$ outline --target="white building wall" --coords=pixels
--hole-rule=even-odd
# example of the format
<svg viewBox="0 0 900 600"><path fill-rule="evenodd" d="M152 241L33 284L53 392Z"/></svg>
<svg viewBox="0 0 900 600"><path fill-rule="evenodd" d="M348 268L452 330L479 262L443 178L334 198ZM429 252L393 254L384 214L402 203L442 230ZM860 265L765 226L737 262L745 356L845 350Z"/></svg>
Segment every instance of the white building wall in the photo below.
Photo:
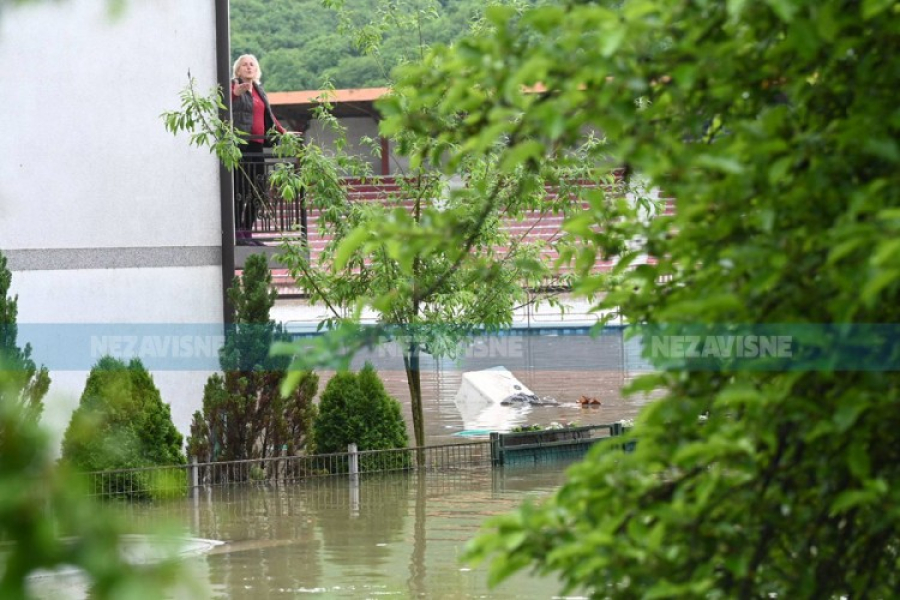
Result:
<svg viewBox="0 0 900 600"><path fill-rule="evenodd" d="M113 19L108 12L109 3L101 0L66 0L4 9L0 15L0 61L7 75L3 84L6 112L0 144L0 246L13 273L13 293L18 293L20 344L28 340L29 324L161 324L222 324L220 181L215 157L166 132L159 114L179 107L179 94L188 82L188 70L197 79L199 91L205 93L216 83L214 1L128 0L121 15ZM47 365L53 382L46 404L45 422L63 428L81 393L87 372L79 366L48 364L52 351L35 342L36 363ZM176 365L152 373L165 401L171 405L176 426L186 434L192 412L200 407L207 371L186 371Z"/></svg>

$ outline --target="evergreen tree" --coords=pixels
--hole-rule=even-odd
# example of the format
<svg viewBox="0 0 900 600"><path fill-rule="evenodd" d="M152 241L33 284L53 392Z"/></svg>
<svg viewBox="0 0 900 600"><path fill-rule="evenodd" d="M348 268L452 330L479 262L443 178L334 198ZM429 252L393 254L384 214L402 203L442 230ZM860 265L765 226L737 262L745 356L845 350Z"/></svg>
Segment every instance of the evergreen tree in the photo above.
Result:
<svg viewBox="0 0 900 600"><path fill-rule="evenodd" d="M38 422L43 410L43 399L47 392L51 381L47 369L42 366L39 370L31 357L32 347L27 343L23 349L18 346L17 306L17 296L8 296L12 277L7 267L7 258L0 251L0 369L3 373L5 384L0 390L0 402L6 410L14 411L16 418L4 420L4 427L0 428L0 439L6 434L6 428L17 422L32 425Z"/></svg>
<svg viewBox="0 0 900 600"><path fill-rule="evenodd" d="M78 408L74 412L64 435L62 450L62 460L81 472L104 471L154 466L185 465L186 461L182 448L183 438L172 422L169 404L164 403L152 378L139 359L133 359L128 363L106 355L98 361L89 374ZM100 483L104 494L122 494L137 498L148 498L169 490L155 489L160 482L149 472L119 474L104 478ZM183 479L178 487L179 494L183 489ZM167 485L178 484L170 480Z"/></svg>
<svg viewBox="0 0 900 600"><path fill-rule="evenodd" d="M258 254L248 257L241 277L236 278L228 294L235 309L235 324L229 331L220 354L220 363L223 373L210 376L204 390L203 409L194 413L188 445L188 452L202 461L224 461L277 456L283 452L292 455L303 449L316 412L313 401L318 389L318 376L311 371L300 374L297 387L286 398L281 395L280 386L288 364L287 357L271 357L268 352L273 343L289 339L283 327L274 323L269 316L276 294L271 284L271 275L265 255Z"/></svg>
<svg viewBox="0 0 900 600"><path fill-rule="evenodd" d="M373 366L367 363L359 373L339 372L327 384L319 404L319 413L314 426L315 451L320 454L344 453L350 443L355 443L359 451L407 448L408 436L399 401L389 395ZM401 468L409 466L409 456L404 453L365 456L361 464L361 469L382 470L388 468ZM346 468L343 462L339 461L342 469Z"/></svg>

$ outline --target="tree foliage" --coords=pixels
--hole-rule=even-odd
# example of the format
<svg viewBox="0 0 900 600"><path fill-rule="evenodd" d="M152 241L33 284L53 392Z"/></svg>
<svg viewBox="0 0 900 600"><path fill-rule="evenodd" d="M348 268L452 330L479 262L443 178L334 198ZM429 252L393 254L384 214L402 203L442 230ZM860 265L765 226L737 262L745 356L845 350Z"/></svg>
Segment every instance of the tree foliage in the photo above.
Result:
<svg viewBox="0 0 900 600"><path fill-rule="evenodd" d="M722 332L736 326L896 323L900 280L900 212L900 115L894 98L900 72L900 21L895 3L871 1L688 2L635 0L612 4L572 1L515 14L502 8L489 11L495 30L431 53L423 63L405 68L387 105L388 127L416 131L434 140L428 150L449 149L444 164L448 171L501 142L505 168L531 167L551 149L566 148L589 126L606 134L605 154L628 173L639 173L677 198L674 214L653 219L610 219L622 204L596 195L590 209L567 225L596 251L611 251L620 261L613 278L583 273L578 290L607 292L598 307L618 307L629 322L652 326L695 325ZM561 578L564 586L597 597L644 598L796 598L891 597L898 588L900 462L895 437L900 425L900 387L895 346L886 347L887 366L844 372L840 363L819 362L815 368L752 369L738 360L700 371L671 363L633 388L661 390L662 398L643 409L634 431L638 444L631 455L596 448L552 499L497 520L469 549L469 558L489 558L494 582L526 567ZM463 125L447 129L445 118L462 114ZM656 259L629 269L642 253ZM444 231L445 243L460 244L460 237ZM826 343L841 345L840 332Z"/></svg>
<svg viewBox="0 0 900 600"><path fill-rule="evenodd" d="M578 212L585 182L595 186L608 184L609 164L597 166L584 159L597 156L601 144L591 136L576 151L530 158L532 164L511 168L501 160L502 144L494 143L459 163L454 180L438 175L446 155L459 149L460 143L438 148L413 128L385 129L382 133L401 151L415 157L397 180L397 189L378 202L352 202L344 178L368 179L368 164L362 157L349 154L345 134L324 98L316 112L317 120L334 131L335 149L327 149L292 135L279 136L275 154L291 160L278 164L271 177L272 186L288 201L300 199L319 212L319 229L329 242L314 264L306 248L299 244L286 244L280 258L311 301L325 305L332 315L323 325L340 333L340 325L355 323L366 307L378 312L382 328L374 333L349 329L350 344L357 346L376 337L401 343L413 407L413 428L417 446L424 446L424 416L419 367L421 353L452 354L475 327L488 330L510 325L514 307L529 302L555 302L555 293L528 295L527 288L538 288L550 273L546 242L525 239L529 234L512 235L502 222ZM326 3L340 10L341 26L369 58L378 59L391 39L386 32L403 33L405 60L420 59L431 43L425 34L411 35L438 17L433 2L400 2L381 0L370 5L379 18L370 24L356 22L360 15L337 2ZM169 131L190 130L192 143L211 146L226 166L234 166L238 152L232 129L215 115L218 99L197 97L191 85L182 95L182 110L163 114ZM312 344L304 343L302 349L284 343L275 350L292 355L294 361L284 389L292 390L302 369L334 357L336 334ZM463 238L458 245L443 245L433 231L457 231ZM556 250L570 256L575 251L568 240L553 240ZM464 126L464 117L446 114L442 122L449 127ZM525 3L505 2L515 15ZM478 21L478 31L489 31L492 24ZM491 288L492 294L477 293L486 286ZM558 194L547 194L548 185L557 189Z"/></svg>
<svg viewBox="0 0 900 600"><path fill-rule="evenodd" d="M284 452L292 455L304 448L316 413L313 401L318 389L318 375L308 371L297 374L298 385L288 396L281 396L280 387L288 362L288 357L270 357L269 352L273 343L289 339L283 328L270 319L270 311L276 299L266 255L256 254L246 258L243 275L237 278L227 293L235 309L235 321L220 352L220 363L223 373L210 376L204 390L203 409L194 413L188 445L188 453L203 460L222 461L276 456Z"/></svg>
<svg viewBox="0 0 900 600"><path fill-rule="evenodd" d="M169 405L163 402L152 378L138 358L127 363L106 355L98 361L89 374L78 407L74 412L64 435L62 447L62 460L78 471L87 472L137 468L141 467L183 465L186 461L182 446L183 438L173 424ZM103 489L103 493L120 493L136 498L149 498L163 491L153 489L156 483L148 472L147 477L126 475L109 478L110 487Z"/></svg>
<svg viewBox="0 0 900 600"><path fill-rule="evenodd" d="M546 196L544 185L548 177L560 177L549 168L540 174L518 173L499 179L497 163L489 159L471 163L464 174L465 184L451 189L454 183L421 166L397 181L397 188L378 202L353 202L340 178L353 163L353 156L327 156L312 144L290 148L291 140L286 139L278 151L300 157L296 167L286 164L275 172L273 183L287 198L304 194L307 205L319 208L319 229L330 241L313 262L302 245L285 245L279 260L288 267L298 286L308 292L310 300L330 308L329 328L341 323L353 323L366 307L379 313L380 342L393 341L401 345L413 406L414 433L417 445L425 445L419 365L421 351L436 355L452 355L475 328L493 329L511 324L514 307L532 300L554 302L554 292L527 295L527 287L537 288L549 271L542 242L526 241L501 226L501 220L572 210L575 205ZM466 234L465 242L452 248L435 245L427 232L435 227L447 227ZM319 356L313 353L298 353L296 347L287 347L298 365L308 364ZM478 291L489 285L493 293L484 295Z"/></svg>
<svg viewBox="0 0 900 600"><path fill-rule="evenodd" d="M19 415L18 421L5 421L8 427L17 422L21 425L35 425L40 419L43 409L43 399L49 389L50 381L48 370L42 366L39 370L31 357L32 350L30 344L26 344L24 348L18 347L18 327L17 323L18 307L17 296L8 296L12 278L11 272L7 269L7 258L0 251L0 367L3 371L5 385L0 388L0 404L6 405ZM0 440L8 433L5 428L0 428Z"/></svg>

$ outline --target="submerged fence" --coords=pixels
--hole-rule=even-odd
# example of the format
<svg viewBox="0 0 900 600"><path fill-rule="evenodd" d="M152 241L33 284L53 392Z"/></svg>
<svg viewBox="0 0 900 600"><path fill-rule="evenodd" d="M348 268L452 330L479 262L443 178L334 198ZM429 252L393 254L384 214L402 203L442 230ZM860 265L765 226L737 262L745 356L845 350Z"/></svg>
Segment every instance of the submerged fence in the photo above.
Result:
<svg viewBox="0 0 900 600"><path fill-rule="evenodd" d="M93 496L134 500L176 498L192 495L201 488L224 487L240 484L287 484L318 477L406 471L451 471L474 467L536 463L581 458L594 443L609 439L616 449L632 451L636 441L621 438L629 428L622 423L510 433L491 433L491 440L415 448L357 451L352 444L347 452L315 455L284 456L259 459L199 463L195 460L186 465L124 469L84 474L89 494Z"/></svg>
<svg viewBox="0 0 900 600"><path fill-rule="evenodd" d="M85 473L88 492L91 496L140 500L184 497L203 487L243 484L287 484L314 477L421 470L450 470L491 465L491 444L488 440L457 444L386 450L351 451L331 454L289 456L221 462L192 462L188 465L137 468Z"/></svg>

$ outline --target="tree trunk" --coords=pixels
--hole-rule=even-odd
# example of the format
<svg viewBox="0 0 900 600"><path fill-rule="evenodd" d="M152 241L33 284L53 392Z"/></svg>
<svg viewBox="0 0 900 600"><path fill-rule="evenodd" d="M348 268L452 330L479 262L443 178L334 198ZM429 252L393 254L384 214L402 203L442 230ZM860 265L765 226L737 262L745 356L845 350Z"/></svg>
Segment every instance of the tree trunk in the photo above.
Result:
<svg viewBox="0 0 900 600"><path fill-rule="evenodd" d="M411 411L412 411L415 445L418 449L425 445L424 432L424 417L421 387L420 360L420 345L415 341L409 343L404 354L404 361L408 385L411 398ZM417 464L421 465L424 461L424 456L417 452Z"/></svg>

